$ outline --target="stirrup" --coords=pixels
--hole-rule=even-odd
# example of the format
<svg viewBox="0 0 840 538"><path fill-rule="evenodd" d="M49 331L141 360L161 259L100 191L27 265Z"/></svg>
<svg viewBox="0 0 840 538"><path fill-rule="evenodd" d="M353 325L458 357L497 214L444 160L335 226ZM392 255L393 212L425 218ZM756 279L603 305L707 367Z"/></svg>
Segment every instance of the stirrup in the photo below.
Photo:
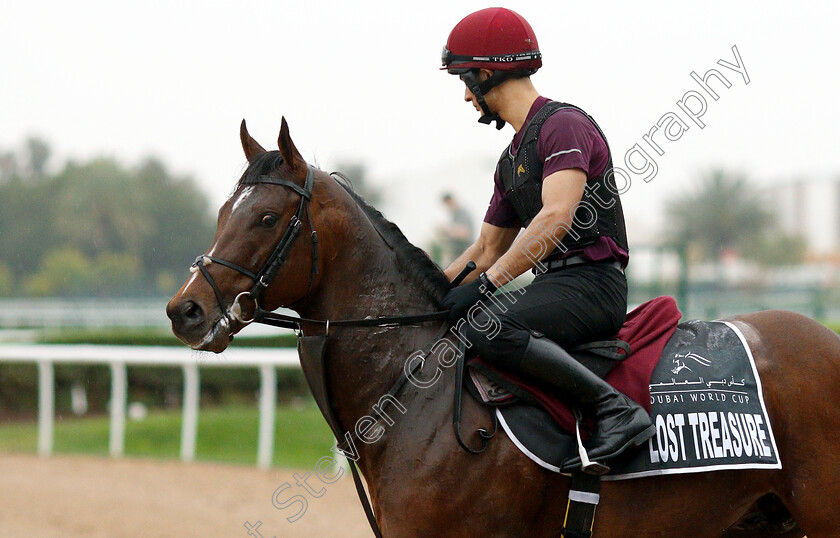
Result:
<svg viewBox="0 0 840 538"><path fill-rule="evenodd" d="M596 476L601 476L609 472L610 468L602 463L590 460L581 439L580 430L581 417L579 412L576 408L574 415L575 415L575 426L579 457L581 462L581 470L585 473Z"/></svg>

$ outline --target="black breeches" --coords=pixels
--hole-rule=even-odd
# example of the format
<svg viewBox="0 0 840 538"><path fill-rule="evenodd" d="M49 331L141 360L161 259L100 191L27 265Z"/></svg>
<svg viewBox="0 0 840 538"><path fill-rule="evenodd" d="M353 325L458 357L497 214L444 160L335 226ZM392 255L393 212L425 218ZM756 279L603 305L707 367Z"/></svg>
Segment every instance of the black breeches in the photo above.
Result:
<svg viewBox="0 0 840 538"><path fill-rule="evenodd" d="M625 319L627 304L627 282L624 274L609 264L599 263L587 263L564 268L537 276L532 283L519 290L496 295L492 299L484 298L478 307L471 311L470 322L461 330L471 344L470 353L502 367L517 370L524 354L531 332L539 332L566 349L588 341L611 338L617 333Z"/></svg>

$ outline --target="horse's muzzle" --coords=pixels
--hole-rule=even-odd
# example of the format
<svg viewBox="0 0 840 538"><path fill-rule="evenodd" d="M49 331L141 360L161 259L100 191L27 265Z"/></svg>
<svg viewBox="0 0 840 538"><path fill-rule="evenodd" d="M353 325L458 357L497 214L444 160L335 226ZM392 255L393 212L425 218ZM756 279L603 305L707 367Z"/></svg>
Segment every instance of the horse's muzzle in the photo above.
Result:
<svg viewBox="0 0 840 538"><path fill-rule="evenodd" d="M174 300L169 302L166 308L167 315L172 323L173 332L179 336L183 335L186 336L194 332L204 326L206 317L203 308L198 304L191 300L183 300L177 302Z"/></svg>
<svg viewBox="0 0 840 538"><path fill-rule="evenodd" d="M217 352L223 351L229 342L231 333L228 320L224 319L213 322L209 322L205 309L194 300L176 297L168 303L166 310L167 315L171 321L173 333L181 340L192 348Z"/></svg>

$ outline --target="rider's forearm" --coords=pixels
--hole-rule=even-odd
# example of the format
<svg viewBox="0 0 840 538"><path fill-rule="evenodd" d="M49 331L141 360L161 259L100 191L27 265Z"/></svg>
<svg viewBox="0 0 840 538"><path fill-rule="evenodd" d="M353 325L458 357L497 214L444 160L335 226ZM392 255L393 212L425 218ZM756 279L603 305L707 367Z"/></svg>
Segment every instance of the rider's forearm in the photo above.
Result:
<svg viewBox="0 0 840 538"><path fill-rule="evenodd" d="M455 260L444 271L451 282L465 266L470 261L476 262L476 269L469 274L463 281L464 284L473 281L481 272L485 271L492 266L499 256L488 251L480 245L478 241L471 245Z"/></svg>
<svg viewBox="0 0 840 538"><path fill-rule="evenodd" d="M562 204L552 209L545 207L537 214L529 225L510 248L489 268L485 269L487 275L493 283L500 287L532 268L555 249L556 244L564 238L567 230L571 227L571 213L572 206L567 204Z"/></svg>

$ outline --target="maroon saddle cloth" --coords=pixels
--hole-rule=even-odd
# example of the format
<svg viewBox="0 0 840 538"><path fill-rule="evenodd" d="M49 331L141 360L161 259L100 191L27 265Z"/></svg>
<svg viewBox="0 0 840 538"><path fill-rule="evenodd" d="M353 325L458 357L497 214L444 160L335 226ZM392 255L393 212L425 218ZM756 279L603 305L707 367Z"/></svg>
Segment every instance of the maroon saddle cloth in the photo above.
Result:
<svg viewBox="0 0 840 538"><path fill-rule="evenodd" d="M625 321L616 338L629 344L631 352L624 360L617 361L616 366L603 378L611 385L650 412L650 390L649 385L652 373L666 344L676 329L682 315L672 297L662 296L648 301L627 314ZM499 385L517 388L511 392L518 394L527 394L528 399L536 402L547 411L560 427L569 432L574 432L575 420L568 402L550 388L531 378L500 370L478 358L473 358L468 365L485 373L491 373L492 378L503 381Z"/></svg>

